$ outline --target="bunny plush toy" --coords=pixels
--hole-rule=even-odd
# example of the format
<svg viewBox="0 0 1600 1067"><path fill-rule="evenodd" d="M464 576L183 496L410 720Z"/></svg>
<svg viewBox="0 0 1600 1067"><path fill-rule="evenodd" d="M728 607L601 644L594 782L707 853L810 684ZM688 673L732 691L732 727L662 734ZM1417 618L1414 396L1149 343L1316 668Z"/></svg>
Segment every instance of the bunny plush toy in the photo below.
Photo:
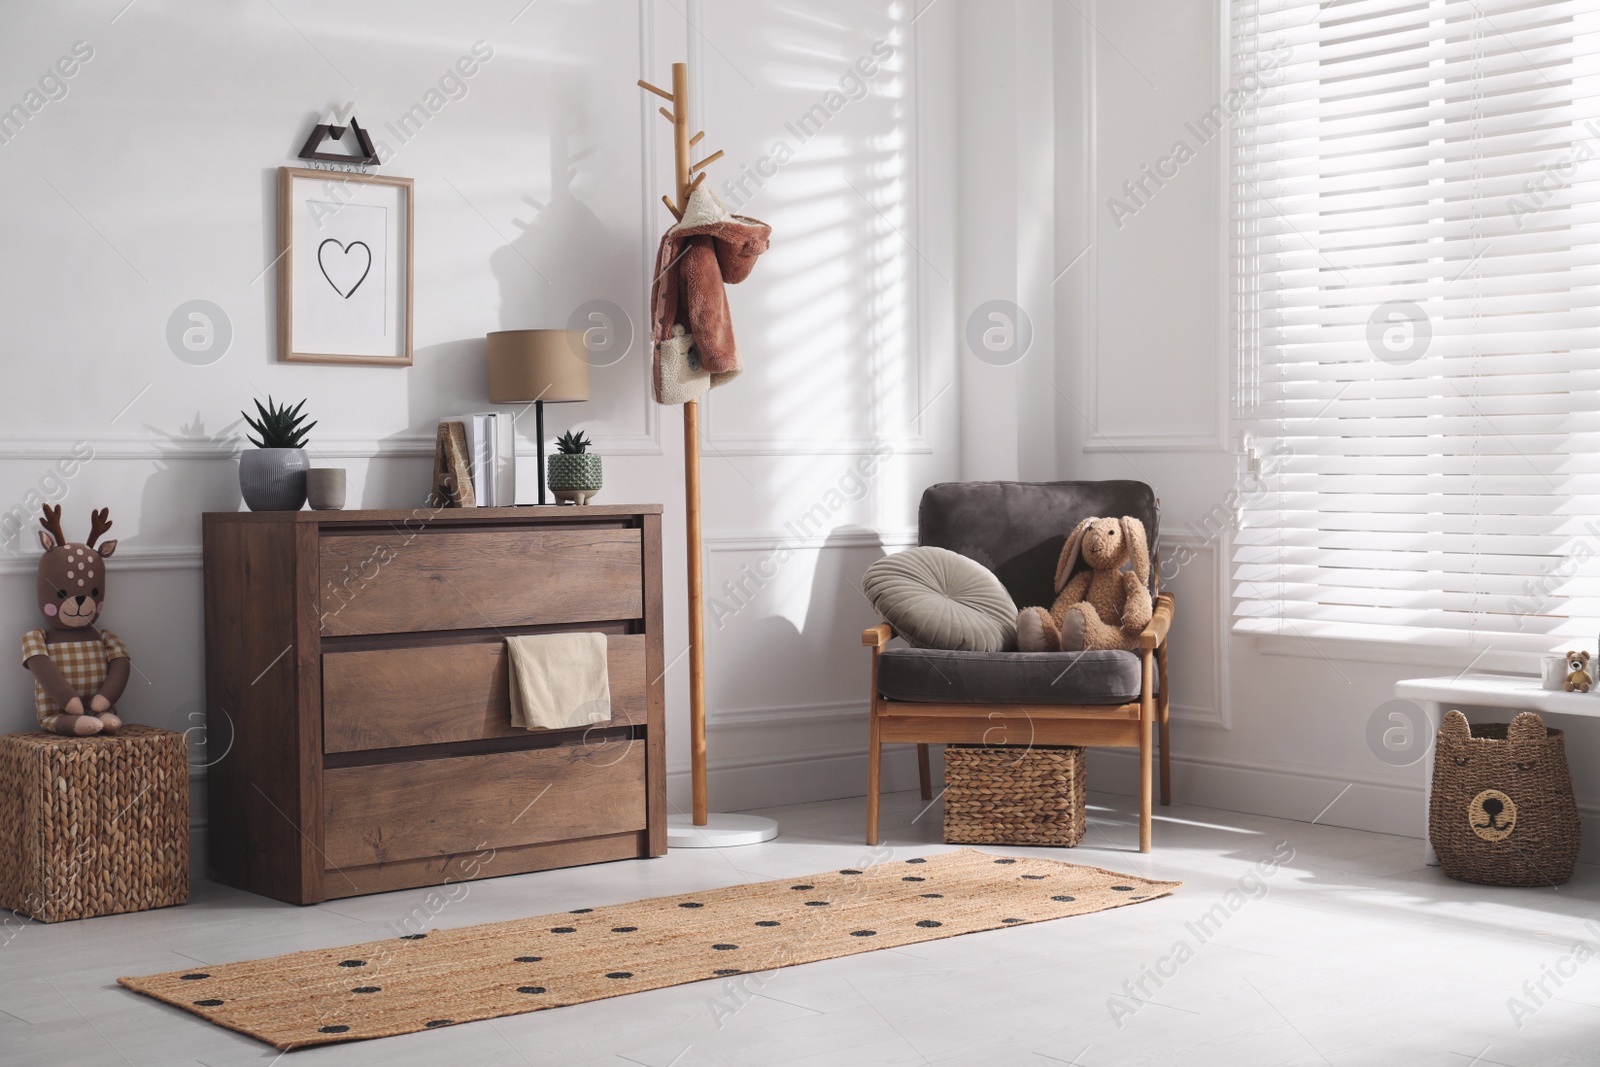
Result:
<svg viewBox="0 0 1600 1067"><path fill-rule="evenodd" d="M1153 605L1150 589L1150 559L1144 526L1136 517L1095 517L1082 520L1068 537L1058 561L1054 584L1058 594L1052 608L1032 607L1021 610L1017 623L1018 649L1025 652L1138 649L1140 634L1152 619Z"/></svg>

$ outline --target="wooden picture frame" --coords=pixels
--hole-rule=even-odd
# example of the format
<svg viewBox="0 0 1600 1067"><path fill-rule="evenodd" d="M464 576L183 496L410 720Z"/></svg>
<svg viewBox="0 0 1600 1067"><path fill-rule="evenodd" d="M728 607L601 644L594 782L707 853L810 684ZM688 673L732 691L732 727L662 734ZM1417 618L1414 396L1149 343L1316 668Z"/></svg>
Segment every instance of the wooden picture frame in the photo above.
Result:
<svg viewBox="0 0 1600 1067"><path fill-rule="evenodd" d="M411 178L281 166L278 171L278 353L280 362L373 365L405 367L411 366L414 280L414 192Z"/></svg>

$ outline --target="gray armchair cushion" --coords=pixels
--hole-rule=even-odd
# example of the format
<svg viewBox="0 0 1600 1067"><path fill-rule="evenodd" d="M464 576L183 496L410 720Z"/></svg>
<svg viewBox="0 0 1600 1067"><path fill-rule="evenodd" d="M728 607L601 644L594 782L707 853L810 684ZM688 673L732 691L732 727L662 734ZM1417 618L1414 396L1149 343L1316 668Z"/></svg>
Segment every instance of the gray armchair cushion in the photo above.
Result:
<svg viewBox="0 0 1600 1067"><path fill-rule="evenodd" d="M1143 522L1152 557L1151 595L1158 593L1159 505L1150 486L1138 481L1105 480L1040 483L1002 482L940 483L924 491L919 510L919 544L946 548L981 563L996 574L1019 607L1050 606L1055 598L1053 583L1055 567L1067 535L1081 519L1093 516L1131 516Z"/></svg>
<svg viewBox="0 0 1600 1067"><path fill-rule="evenodd" d="M879 655L878 688L884 698L907 701L989 704L1114 705L1136 702L1140 696L1141 662L1137 654L1121 650L1043 653L946 651L929 649L889 648Z"/></svg>

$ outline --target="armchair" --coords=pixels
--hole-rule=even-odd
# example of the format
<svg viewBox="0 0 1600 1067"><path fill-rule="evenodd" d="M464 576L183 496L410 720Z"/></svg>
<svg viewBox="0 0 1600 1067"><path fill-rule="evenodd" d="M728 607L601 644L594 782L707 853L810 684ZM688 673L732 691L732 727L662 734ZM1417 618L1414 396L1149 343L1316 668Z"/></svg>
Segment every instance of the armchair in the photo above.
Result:
<svg viewBox="0 0 1600 1067"><path fill-rule="evenodd" d="M1159 733L1160 802L1169 804L1167 639L1174 611L1173 596L1159 592L1159 503L1148 485L1134 480L1042 483L986 482L937 484L924 492L919 511L919 544L945 547L986 565L999 577L1019 607L1052 603L1054 568L1068 532L1084 517L1132 515L1144 524L1152 551L1151 590L1156 603L1153 618L1140 637L1140 650L1043 653L987 653L887 647L895 634L887 622L864 630L861 642L871 649L871 675L867 844L878 842L882 744L900 742L917 743L922 797L932 799L928 744L1070 745L1138 748L1140 763L1140 851L1150 851L1154 736Z"/></svg>

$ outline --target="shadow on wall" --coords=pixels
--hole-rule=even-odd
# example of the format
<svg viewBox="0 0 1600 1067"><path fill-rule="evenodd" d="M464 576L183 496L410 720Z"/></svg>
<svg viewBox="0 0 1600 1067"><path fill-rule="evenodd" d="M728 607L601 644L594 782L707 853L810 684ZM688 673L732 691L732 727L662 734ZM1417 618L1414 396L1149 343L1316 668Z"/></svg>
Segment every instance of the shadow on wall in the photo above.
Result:
<svg viewBox="0 0 1600 1067"><path fill-rule="evenodd" d="M715 725L718 711L744 710L746 706L818 706L866 700L866 662L860 644L860 632L878 620L859 588L863 572L887 552L875 533L858 526L841 526L829 532L821 544L796 549L787 541L756 556L716 590L708 590L708 627L714 646L710 722ZM798 603L804 578L790 570L805 567L808 556L812 569L804 613L782 613L783 606Z"/></svg>
<svg viewBox="0 0 1600 1067"><path fill-rule="evenodd" d="M174 432L147 423L144 428L157 442L158 457L143 485L138 513L130 517L139 524L135 532L117 531L129 548L200 543L200 515L208 511L230 512L239 510L241 499L236 462L219 460L216 453L235 446L252 447L239 432L240 419L209 433L202 415L197 411L193 419Z"/></svg>
<svg viewBox="0 0 1600 1067"><path fill-rule="evenodd" d="M581 120L556 118L560 125L549 132L549 193L547 201L525 193L520 200L536 210L531 219L512 218L520 234L491 254L490 265L500 289L499 329L566 328L586 330L595 327L625 331L632 342L624 356L591 356L590 400L575 414L572 421L604 426L618 419L619 400L625 390L638 388L647 329L644 319L645 300L638 292L640 249L626 229L607 225L574 190L580 163L602 152L601 141L585 145ZM559 104L550 111L551 116L572 115L574 108ZM597 304L606 322L590 317ZM532 432L532 421L520 427L525 435ZM570 89L561 96L569 100L576 94Z"/></svg>

